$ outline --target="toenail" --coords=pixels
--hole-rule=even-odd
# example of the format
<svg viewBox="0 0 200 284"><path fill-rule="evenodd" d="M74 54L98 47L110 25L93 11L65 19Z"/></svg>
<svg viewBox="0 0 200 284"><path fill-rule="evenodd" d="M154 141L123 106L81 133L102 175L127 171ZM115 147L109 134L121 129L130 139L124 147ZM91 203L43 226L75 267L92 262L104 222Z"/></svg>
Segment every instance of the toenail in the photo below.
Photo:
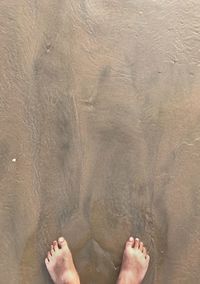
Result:
<svg viewBox="0 0 200 284"><path fill-rule="evenodd" d="M139 241L139 238L134 239L137 241Z"/></svg>
<svg viewBox="0 0 200 284"><path fill-rule="evenodd" d="M63 242L64 240L63 236L62 238L61 236L59 239L60 242Z"/></svg>
<svg viewBox="0 0 200 284"><path fill-rule="evenodd" d="M132 242L134 239L133 237L130 237L129 240L130 241Z"/></svg>

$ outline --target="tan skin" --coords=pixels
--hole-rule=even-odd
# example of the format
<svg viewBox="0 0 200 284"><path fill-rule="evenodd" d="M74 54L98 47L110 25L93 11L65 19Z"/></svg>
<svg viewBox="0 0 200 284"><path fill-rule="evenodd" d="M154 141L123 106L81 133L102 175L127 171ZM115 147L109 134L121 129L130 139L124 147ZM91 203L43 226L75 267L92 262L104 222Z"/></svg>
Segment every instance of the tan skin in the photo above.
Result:
<svg viewBox="0 0 200 284"><path fill-rule="evenodd" d="M74 264L71 252L66 241L62 236L58 240L53 242L45 260L46 267L54 283L55 284L80 284L79 276ZM140 284L144 278L148 268L150 258L144 245L138 238L134 239L133 237L130 237L125 246L121 268L119 276L116 284Z"/></svg>

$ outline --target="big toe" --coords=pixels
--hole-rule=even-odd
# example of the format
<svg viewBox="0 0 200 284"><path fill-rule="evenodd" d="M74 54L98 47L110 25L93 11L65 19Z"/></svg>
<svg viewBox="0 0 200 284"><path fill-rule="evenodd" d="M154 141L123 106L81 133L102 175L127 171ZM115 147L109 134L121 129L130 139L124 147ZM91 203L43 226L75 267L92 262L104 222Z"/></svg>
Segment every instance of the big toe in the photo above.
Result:
<svg viewBox="0 0 200 284"><path fill-rule="evenodd" d="M60 237L58 240L59 247L61 248L68 247L67 242L63 237Z"/></svg>
<svg viewBox="0 0 200 284"><path fill-rule="evenodd" d="M133 247L134 242L134 238L132 237L130 237L126 243L126 248Z"/></svg>

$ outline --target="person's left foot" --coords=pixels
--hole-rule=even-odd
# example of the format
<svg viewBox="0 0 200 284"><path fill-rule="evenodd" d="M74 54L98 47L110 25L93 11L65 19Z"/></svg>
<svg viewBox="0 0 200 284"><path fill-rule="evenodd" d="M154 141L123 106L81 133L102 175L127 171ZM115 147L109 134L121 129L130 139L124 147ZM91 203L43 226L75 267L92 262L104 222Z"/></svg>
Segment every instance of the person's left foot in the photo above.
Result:
<svg viewBox="0 0 200 284"><path fill-rule="evenodd" d="M48 271L52 279L55 284L80 284L80 282L78 274L73 261L72 255L67 244L66 240L62 237L58 238L58 242L56 241L55 240L51 246L51 250L48 253L47 258L45 258L45 263Z"/></svg>

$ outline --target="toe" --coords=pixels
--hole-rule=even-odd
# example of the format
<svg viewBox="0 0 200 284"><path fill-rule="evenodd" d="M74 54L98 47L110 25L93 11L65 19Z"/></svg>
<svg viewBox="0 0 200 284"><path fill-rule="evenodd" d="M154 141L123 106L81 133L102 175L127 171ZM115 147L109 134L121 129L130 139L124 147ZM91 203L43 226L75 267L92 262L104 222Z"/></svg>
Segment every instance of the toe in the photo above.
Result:
<svg viewBox="0 0 200 284"><path fill-rule="evenodd" d="M150 260L150 257L147 253L146 258L147 262L151 261Z"/></svg>
<svg viewBox="0 0 200 284"><path fill-rule="evenodd" d="M138 249L140 244L140 242L139 238L136 238L134 244L134 248Z"/></svg>
<svg viewBox="0 0 200 284"><path fill-rule="evenodd" d="M139 248L141 251L142 252L143 252L143 248L144 246L143 242L140 242Z"/></svg>
<svg viewBox="0 0 200 284"><path fill-rule="evenodd" d="M60 248L68 247L67 244L66 240L62 237L61 236L58 240L58 245L59 243Z"/></svg>
<svg viewBox="0 0 200 284"><path fill-rule="evenodd" d="M57 241L53 241L53 245L55 252L58 248L58 244Z"/></svg>
<svg viewBox="0 0 200 284"><path fill-rule="evenodd" d="M49 261L48 258L45 258L45 263L47 267L49 265Z"/></svg>
<svg viewBox="0 0 200 284"><path fill-rule="evenodd" d="M55 252L53 245L51 245L51 254L52 256Z"/></svg>
<svg viewBox="0 0 200 284"><path fill-rule="evenodd" d="M51 258L52 257L50 252L49 251L47 257L50 262Z"/></svg>
<svg viewBox="0 0 200 284"><path fill-rule="evenodd" d="M133 247L134 242L134 238L132 237L130 237L126 243L126 247Z"/></svg>
<svg viewBox="0 0 200 284"><path fill-rule="evenodd" d="M147 251L145 247L144 246L142 251L145 257L147 256Z"/></svg>

